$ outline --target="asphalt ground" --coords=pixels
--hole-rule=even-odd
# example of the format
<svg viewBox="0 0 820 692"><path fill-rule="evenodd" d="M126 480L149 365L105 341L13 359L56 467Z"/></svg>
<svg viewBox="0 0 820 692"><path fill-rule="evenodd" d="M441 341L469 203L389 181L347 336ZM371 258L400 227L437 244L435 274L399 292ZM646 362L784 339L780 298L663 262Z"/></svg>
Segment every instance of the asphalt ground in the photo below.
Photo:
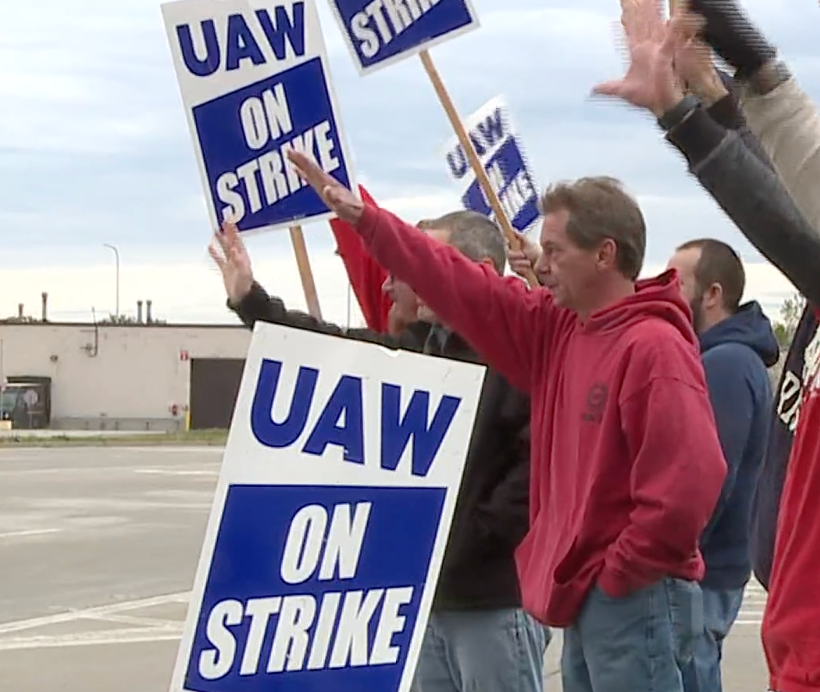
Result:
<svg viewBox="0 0 820 692"><path fill-rule="evenodd" d="M74 448L0 449L0 692L168 692L171 675L222 453L218 447ZM760 646L759 627L766 596L754 583L749 588L741 614L726 644L724 655L724 689L728 692L766 690L765 664ZM547 691L560 690L558 667L561 637L557 634L547 653Z"/></svg>

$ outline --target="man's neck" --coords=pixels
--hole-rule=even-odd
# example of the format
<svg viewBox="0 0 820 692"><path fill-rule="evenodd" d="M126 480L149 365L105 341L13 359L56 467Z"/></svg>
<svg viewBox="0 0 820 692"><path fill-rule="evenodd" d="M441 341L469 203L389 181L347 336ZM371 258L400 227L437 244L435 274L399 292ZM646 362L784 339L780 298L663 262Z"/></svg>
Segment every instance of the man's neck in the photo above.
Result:
<svg viewBox="0 0 820 692"><path fill-rule="evenodd" d="M614 280L607 285L597 294L595 299L582 309L577 311L581 321L584 322L588 319L590 315L609 306L621 301L635 293L635 286L633 282L625 279L621 280Z"/></svg>
<svg viewBox="0 0 820 692"><path fill-rule="evenodd" d="M725 311L721 310L713 313L708 313L703 315L700 327L700 335L705 333L718 324L729 318L731 315Z"/></svg>

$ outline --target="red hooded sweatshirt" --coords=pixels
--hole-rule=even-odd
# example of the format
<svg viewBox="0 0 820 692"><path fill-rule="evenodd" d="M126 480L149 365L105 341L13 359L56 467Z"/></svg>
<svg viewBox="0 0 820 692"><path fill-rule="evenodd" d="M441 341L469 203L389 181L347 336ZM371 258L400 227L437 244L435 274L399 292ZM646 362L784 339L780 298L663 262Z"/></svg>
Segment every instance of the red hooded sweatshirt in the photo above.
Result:
<svg viewBox="0 0 820 692"><path fill-rule="evenodd" d="M582 323L574 313L555 305L548 290L531 290L516 277L502 277L382 210L367 206L357 228L376 261L413 287L422 300L516 386L531 394L531 530L518 548L517 559L524 607L544 624L563 628L573 623L594 584L613 597L621 597L668 576L699 580L705 569L697 544L719 497L726 471L688 307L681 297L676 276L671 271L654 280L639 282L635 294L598 312Z"/></svg>
<svg viewBox="0 0 820 692"><path fill-rule="evenodd" d="M360 237L353 226L335 217L329 222L336 241L338 252L344 264L353 291L359 304L368 328L381 333L388 333L388 314L393 301L381 290L388 274L367 252ZM360 185L359 188L362 200L371 205L377 206L373 199L364 187Z"/></svg>
<svg viewBox="0 0 820 692"><path fill-rule="evenodd" d="M820 493L820 329L805 350L802 399L779 510L773 564L769 586L769 594L762 627L762 638L770 673L770 688L779 692L817 692L820 688L820 590L817 585L820 568L820 519L818 512Z"/></svg>

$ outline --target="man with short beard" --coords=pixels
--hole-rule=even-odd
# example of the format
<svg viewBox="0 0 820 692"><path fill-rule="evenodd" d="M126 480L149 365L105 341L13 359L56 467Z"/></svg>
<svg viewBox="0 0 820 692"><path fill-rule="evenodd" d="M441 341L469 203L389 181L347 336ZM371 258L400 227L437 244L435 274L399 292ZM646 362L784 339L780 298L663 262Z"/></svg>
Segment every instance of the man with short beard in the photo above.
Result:
<svg viewBox="0 0 820 692"><path fill-rule="evenodd" d="M751 517L755 491L765 455L772 402L772 391L767 369L778 361L779 347L770 323L756 300L741 305L745 284L745 272L738 254L726 243L713 239L690 240L679 247L667 265L679 273L682 293L692 309L694 327L698 335L709 393L728 470L718 504L702 536L700 545L706 568L701 584L704 604L704 630L695 643L694 658L683 668L684 692L720 692L722 644L739 612L745 587L751 576Z"/></svg>

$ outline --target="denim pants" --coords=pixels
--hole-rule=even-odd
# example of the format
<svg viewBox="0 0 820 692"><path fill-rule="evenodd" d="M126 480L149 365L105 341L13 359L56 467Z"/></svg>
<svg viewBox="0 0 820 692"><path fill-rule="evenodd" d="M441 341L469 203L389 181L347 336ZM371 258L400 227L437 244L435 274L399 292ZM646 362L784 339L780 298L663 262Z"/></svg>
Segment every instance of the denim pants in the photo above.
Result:
<svg viewBox="0 0 820 692"><path fill-rule="evenodd" d="M700 586L695 582L669 578L641 589L623 598L611 598L596 586L592 589L575 623L564 631L564 645L562 655L562 679L564 692L683 692L681 669L692 657L695 641L703 629L703 604Z"/></svg>
<svg viewBox="0 0 820 692"><path fill-rule="evenodd" d="M550 631L520 609L433 612L426 628L411 692L540 692L543 688L543 659L551 635Z"/></svg>
<svg viewBox="0 0 820 692"><path fill-rule="evenodd" d="M703 587L704 630L696 641L693 659L683 669L684 692L722 692L721 672L722 644L739 613L744 593L744 588L717 591Z"/></svg>

